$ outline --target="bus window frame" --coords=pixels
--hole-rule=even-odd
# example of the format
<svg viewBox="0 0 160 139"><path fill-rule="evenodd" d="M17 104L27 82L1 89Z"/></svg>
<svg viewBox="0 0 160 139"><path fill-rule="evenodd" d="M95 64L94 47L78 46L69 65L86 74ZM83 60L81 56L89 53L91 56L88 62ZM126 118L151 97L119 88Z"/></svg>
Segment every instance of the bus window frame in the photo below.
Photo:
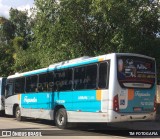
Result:
<svg viewBox="0 0 160 139"><path fill-rule="evenodd" d="M99 62L98 65L98 78L97 85L97 89L108 89L109 87L109 81L110 67L110 60L104 60L106 61ZM102 63L106 63L107 67L106 71L107 69L106 74L106 82L105 87L99 87L99 73L100 69L99 71L100 65L100 64L104 64Z"/></svg>
<svg viewBox="0 0 160 139"><path fill-rule="evenodd" d="M51 71L47 72L47 79L49 75L51 72L52 74L53 84L54 82L54 71ZM53 89L53 85L52 87L52 91L49 91L49 87L48 85L47 92L54 92ZM48 83L49 83L49 82L48 81Z"/></svg>
<svg viewBox="0 0 160 139"><path fill-rule="evenodd" d="M37 76L36 91L34 91L34 93L38 93L38 85L37 87L38 79L38 74L32 74L34 75L26 76L25 79L25 93L28 94L33 93L33 91L29 92L26 91L27 87L27 77L30 77Z"/></svg>
<svg viewBox="0 0 160 139"><path fill-rule="evenodd" d="M14 87L15 82L15 78L11 78L13 79L8 79L6 80L5 93L5 98L7 98L11 96L16 95L14 92L15 85ZM7 90L8 92L9 87L7 86L12 85L13 89L12 87L12 94L8 95ZM13 80L13 81L8 83L8 80Z"/></svg>
<svg viewBox="0 0 160 139"><path fill-rule="evenodd" d="M62 92L73 91L73 79L74 73L73 68L63 68L61 69L57 69L53 71L53 80L54 84L55 84L55 77L54 78L55 74L54 76L55 72L59 71L57 72L62 71L71 70L72 74L71 81L72 79L72 84L70 89L64 90L59 89L58 87L57 91L54 86L56 85L53 86L52 90L54 90L51 92Z"/></svg>
<svg viewBox="0 0 160 139"><path fill-rule="evenodd" d="M79 91L84 90L96 90L97 89L98 79L98 63L97 62L95 63L88 64L77 66L76 66L72 69L74 69L73 76L76 77L74 75L76 74L74 73L76 68L86 67L89 66L96 65L97 66L97 70L96 83L96 87L91 89L86 88L80 89L75 89L74 84L75 86L74 82L75 78L74 77L72 81L73 83L73 89L74 91L78 91L81 90Z"/></svg>
<svg viewBox="0 0 160 139"><path fill-rule="evenodd" d="M40 82L39 83L40 79L41 74L42 75L46 75L46 79L48 75L47 71L46 73L41 73L37 75L38 77L37 81L38 79L37 84L37 89L38 93L48 92L46 91L40 91L39 89L39 85L38 85ZM48 88L47 89L48 91Z"/></svg>
<svg viewBox="0 0 160 139"><path fill-rule="evenodd" d="M52 86L52 91L49 91L49 83L50 83L47 79L47 90L45 91L39 91L38 87L39 81L39 76L42 75L46 74L47 77L46 78L48 79L49 74L52 73L52 78L54 83L54 76L53 78L54 74L54 71L48 71L50 72L46 72L38 74L37 73L38 78L36 79L38 80L37 83L37 93L51 92L53 92L53 88Z"/></svg>
<svg viewBox="0 0 160 139"><path fill-rule="evenodd" d="M21 77L15 78L14 79L14 91L13 91L15 95L18 94L22 94L26 93L26 89L25 91L26 85L26 77L22 76ZM23 87L24 92L22 92L16 93L15 90L15 84L17 79L21 79L24 78L24 89Z"/></svg>

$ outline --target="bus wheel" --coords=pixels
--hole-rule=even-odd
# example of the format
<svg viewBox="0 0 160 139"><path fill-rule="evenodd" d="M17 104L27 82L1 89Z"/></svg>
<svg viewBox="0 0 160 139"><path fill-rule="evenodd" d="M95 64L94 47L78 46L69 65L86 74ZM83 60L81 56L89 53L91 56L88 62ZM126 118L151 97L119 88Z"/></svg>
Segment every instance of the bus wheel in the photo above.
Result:
<svg viewBox="0 0 160 139"><path fill-rule="evenodd" d="M19 105L18 107L17 105L15 113L15 117L17 121L22 121L21 113Z"/></svg>
<svg viewBox="0 0 160 139"><path fill-rule="evenodd" d="M63 129L67 128L67 114L65 109L64 108L60 108L60 109L56 111L55 118L55 123L58 128Z"/></svg>

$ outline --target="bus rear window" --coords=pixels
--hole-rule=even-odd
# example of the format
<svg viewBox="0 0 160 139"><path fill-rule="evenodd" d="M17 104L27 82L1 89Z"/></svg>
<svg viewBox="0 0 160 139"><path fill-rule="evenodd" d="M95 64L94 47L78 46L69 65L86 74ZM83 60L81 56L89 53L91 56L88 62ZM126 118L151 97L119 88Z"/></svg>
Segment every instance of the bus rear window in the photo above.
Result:
<svg viewBox="0 0 160 139"><path fill-rule="evenodd" d="M117 57L117 72L118 80L121 86L121 87L125 88L150 88L154 85L155 81L155 61L150 59L138 57L132 56L121 56Z"/></svg>

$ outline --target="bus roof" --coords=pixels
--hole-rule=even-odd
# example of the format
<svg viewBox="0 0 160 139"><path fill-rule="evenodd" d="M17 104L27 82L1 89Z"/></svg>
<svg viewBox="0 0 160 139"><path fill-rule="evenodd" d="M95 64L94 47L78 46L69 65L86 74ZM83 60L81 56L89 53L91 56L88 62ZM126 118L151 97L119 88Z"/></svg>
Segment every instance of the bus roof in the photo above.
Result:
<svg viewBox="0 0 160 139"><path fill-rule="evenodd" d="M42 73L40 74L42 74L46 72L55 71L53 70L63 69L67 68L72 67L83 65L94 63L96 63L96 62L105 60L110 59L116 55L119 56L123 55L124 56L134 56L146 58L150 59L155 60L154 58L147 56L139 54L129 53L110 53L112 54L100 55L102 56L92 57L86 56L78 58L65 61L64 61L57 63L49 65L49 67L35 70L22 73L17 73L13 75L8 76L8 78L15 78L20 77L34 75Z"/></svg>
<svg viewBox="0 0 160 139"><path fill-rule="evenodd" d="M114 53L118 56L122 56L120 55L126 56L130 56L128 55L133 56L141 57L145 58L155 60L155 58L144 55L140 54L130 53Z"/></svg>

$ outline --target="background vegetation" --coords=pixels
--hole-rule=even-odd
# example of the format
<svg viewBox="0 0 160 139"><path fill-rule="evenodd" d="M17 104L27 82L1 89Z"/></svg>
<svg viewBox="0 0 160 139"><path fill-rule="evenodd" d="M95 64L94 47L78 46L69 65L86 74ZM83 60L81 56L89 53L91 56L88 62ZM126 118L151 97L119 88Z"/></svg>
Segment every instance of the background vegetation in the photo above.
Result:
<svg viewBox="0 0 160 139"><path fill-rule="evenodd" d="M32 9L32 14L30 17L27 11L21 11L11 8L10 11L10 18L8 19L0 16L0 76L7 76L16 72L22 72L45 67L53 63L86 55L93 56L115 52L124 52L137 53L155 57L157 62L157 68L160 72L160 37L158 34L160 31L160 5L158 2L149 0L58 0L35 0L35 8Z"/></svg>

